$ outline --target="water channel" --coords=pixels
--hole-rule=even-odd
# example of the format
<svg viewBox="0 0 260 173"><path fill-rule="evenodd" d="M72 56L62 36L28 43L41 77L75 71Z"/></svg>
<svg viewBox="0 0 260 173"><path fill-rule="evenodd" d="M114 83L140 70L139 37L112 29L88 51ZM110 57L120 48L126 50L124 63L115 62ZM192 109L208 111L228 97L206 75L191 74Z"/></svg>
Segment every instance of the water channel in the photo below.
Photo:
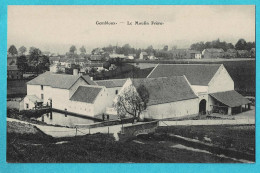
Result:
<svg viewBox="0 0 260 173"><path fill-rule="evenodd" d="M54 111L51 113L46 113L41 116L42 117L36 118L39 121L46 122L44 123L55 125L59 125L64 126L73 127L77 124L91 124L97 122L97 121L88 118L76 116L74 115L67 114L55 112Z"/></svg>

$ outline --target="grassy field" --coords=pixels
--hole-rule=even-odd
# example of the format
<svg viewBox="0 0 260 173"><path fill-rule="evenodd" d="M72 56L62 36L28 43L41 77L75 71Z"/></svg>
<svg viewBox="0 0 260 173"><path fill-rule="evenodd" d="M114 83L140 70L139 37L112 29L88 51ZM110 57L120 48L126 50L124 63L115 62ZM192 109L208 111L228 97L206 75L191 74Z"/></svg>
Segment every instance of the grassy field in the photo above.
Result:
<svg viewBox="0 0 260 173"><path fill-rule="evenodd" d="M161 141L146 139L141 139L139 138L126 141L116 142L112 136L112 135L101 134L89 135L79 137L63 138L53 138L44 134L33 126L23 124L14 122L7 122L7 162L12 163L20 162L21 163L64 163L87 163L91 162L102 163L133 163L148 163L152 162L167 163L194 163L192 162L201 163L218 163L230 162L228 163L238 162L231 159L217 156L212 154L202 152L198 152L171 147L178 144L171 141Z"/></svg>
<svg viewBox="0 0 260 173"><path fill-rule="evenodd" d="M253 154L255 154L255 126L251 125L212 125L208 126L181 126L161 127L156 130L160 133L170 133L181 136L199 140L207 143L211 143L218 146L225 148L234 149L238 151ZM208 139L209 137L210 141L205 139Z"/></svg>

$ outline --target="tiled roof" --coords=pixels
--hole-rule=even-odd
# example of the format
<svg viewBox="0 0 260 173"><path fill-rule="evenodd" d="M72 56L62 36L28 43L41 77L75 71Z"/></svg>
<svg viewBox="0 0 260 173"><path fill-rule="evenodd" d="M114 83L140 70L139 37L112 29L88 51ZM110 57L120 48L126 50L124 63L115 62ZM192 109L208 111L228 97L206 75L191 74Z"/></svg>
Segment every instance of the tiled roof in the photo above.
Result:
<svg viewBox="0 0 260 173"><path fill-rule="evenodd" d="M43 100L34 95L27 95L26 97L32 102L34 103L37 102L43 102Z"/></svg>
<svg viewBox="0 0 260 173"><path fill-rule="evenodd" d="M49 60L52 61L59 61L60 59L60 57L58 56L53 56L49 57Z"/></svg>
<svg viewBox="0 0 260 173"><path fill-rule="evenodd" d="M101 55L91 55L90 58L92 61L96 61L94 60L98 61L102 60L102 59Z"/></svg>
<svg viewBox="0 0 260 173"><path fill-rule="evenodd" d="M54 88L69 89L81 76L76 75L60 74L55 74L48 71L44 73L35 78L28 82L27 83L27 84L34 85L41 85L50 86ZM88 78L86 77L81 77L89 84L91 84L90 79L89 80L85 80Z"/></svg>
<svg viewBox="0 0 260 173"><path fill-rule="evenodd" d="M125 83L127 79L113 79L111 80L104 80L94 81L100 86L105 86L107 88L122 87Z"/></svg>
<svg viewBox="0 0 260 173"><path fill-rule="evenodd" d="M88 75L84 75L82 76L89 85L97 85L95 81L91 80L91 79Z"/></svg>
<svg viewBox="0 0 260 173"><path fill-rule="evenodd" d="M225 51L223 49L211 48L207 49L204 50L210 53L222 53Z"/></svg>
<svg viewBox="0 0 260 173"><path fill-rule="evenodd" d="M235 107L243 105L250 103L250 101L235 91L233 90L231 91L221 92L209 94L213 97L222 103L230 107Z"/></svg>
<svg viewBox="0 0 260 173"><path fill-rule="evenodd" d="M176 76L180 76L185 75L190 83L192 84L190 85L200 85L207 86L210 81L213 77L221 65L222 64L211 65L213 64L158 64L154 69L148 76L148 78L167 77Z"/></svg>
<svg viewBox="0 0 260 173"><path fill-rule="evenodd" d="M102 89L102 87L88 86L79 86L77 90L75 92L70 99L70 100L75 101L90 103L93 103L98 95Z"/></svg>
<svg viewBox="0 0 260 173"><path fill-rule="evenodd" d="M153 105L166 103L197 98L197 97L191 88L187 80L184 76L173 76L175 77L170 77L152 78L132 79L133 84L137 89L140 85L144 85L147 89L149 93L149 100L148 105Z"/></svg>
<svg viewBox="0 0 260 173"><path fill-rule="evenodd" d="M112 58L125 58L127 57L123 54L110 54L109 57Z"/></svg>

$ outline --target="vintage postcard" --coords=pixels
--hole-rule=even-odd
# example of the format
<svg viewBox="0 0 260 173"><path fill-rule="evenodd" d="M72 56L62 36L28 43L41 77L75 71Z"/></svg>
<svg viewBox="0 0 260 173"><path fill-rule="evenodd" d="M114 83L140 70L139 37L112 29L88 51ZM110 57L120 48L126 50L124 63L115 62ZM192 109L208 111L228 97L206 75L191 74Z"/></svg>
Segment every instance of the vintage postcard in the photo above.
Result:
<svg viewBox="0 0 260 173"><path fill-rule="evenodd" d="M7 126L6 162L11 163L255 163L255 120L256 70L256 28L255 5L76 5L9 5L7 9L7 92L6 122Z"/></svg>

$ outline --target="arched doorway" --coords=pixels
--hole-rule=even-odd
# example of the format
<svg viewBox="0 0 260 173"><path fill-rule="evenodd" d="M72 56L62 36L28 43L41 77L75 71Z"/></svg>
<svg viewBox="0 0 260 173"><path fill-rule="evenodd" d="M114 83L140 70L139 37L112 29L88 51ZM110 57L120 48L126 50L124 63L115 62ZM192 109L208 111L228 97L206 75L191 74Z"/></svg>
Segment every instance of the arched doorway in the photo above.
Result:
<svg viewBox="0 0 260 173"><path fill-rule="evenodd" d="M206 100L204 99L200 101L199 106L199 112L201 115L205 115L206 113Z"/></svg>

